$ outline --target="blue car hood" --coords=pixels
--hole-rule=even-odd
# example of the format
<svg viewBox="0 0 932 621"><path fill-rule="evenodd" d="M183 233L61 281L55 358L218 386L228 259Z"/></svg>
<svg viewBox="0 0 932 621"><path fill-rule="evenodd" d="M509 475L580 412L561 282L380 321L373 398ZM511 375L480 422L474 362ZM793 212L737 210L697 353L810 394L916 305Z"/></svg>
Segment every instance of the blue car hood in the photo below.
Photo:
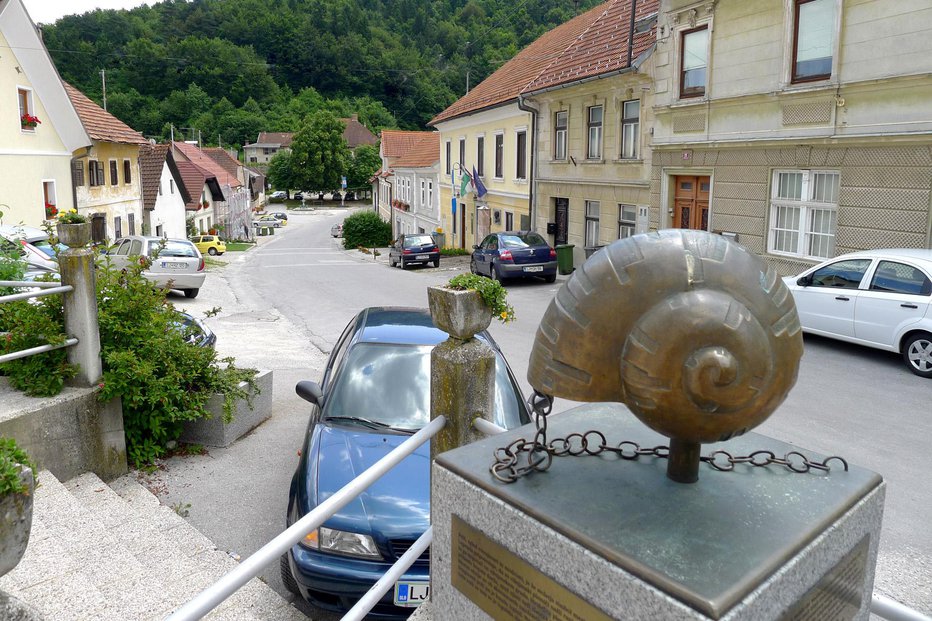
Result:
<svg viewBox="0 0 932 621"><path fill-rule="evenodd" d="M379 479L326 523L333 528L371 534L378 539L415 539L428 527L430 518L429 484L430 446L428 441ZM357 427L330 426L322 423L318 428L317 455L309 455L310 460L316 460L318 476L316 494L310 489L310 498L322 502L407 439L408 435L384 434Z"/></svg>

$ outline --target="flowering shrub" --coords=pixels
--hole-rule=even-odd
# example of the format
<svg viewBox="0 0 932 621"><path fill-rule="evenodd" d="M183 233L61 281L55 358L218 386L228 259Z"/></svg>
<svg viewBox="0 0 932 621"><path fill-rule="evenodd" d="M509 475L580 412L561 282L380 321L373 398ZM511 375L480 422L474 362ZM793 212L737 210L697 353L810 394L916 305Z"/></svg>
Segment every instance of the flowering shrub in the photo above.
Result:
<svg viewBox="0 0 932 621"><path fill-rule="evenodd" d="M35 116L31 115L25 112L21 117L21 126L24 128L34 128L42 122Z"/></svg>
<svg viewBox="0 0 932 621"><path fill-rule="evenodd" d="M58 213L58 223L63 224L78 224L85 223L88 221L86 217L78 213L76 209L71 209Z"/></svg>
<svg viewBox="0 0 932 621"><path fill-rule="evenodd" d="M476 290L480 295L487 306L491 309L493 317L504 323L515 320L515 309L506 301L507 291L499 281L475 274L460 274L450 279L446 286L448 289L459 290Z"/></svg>

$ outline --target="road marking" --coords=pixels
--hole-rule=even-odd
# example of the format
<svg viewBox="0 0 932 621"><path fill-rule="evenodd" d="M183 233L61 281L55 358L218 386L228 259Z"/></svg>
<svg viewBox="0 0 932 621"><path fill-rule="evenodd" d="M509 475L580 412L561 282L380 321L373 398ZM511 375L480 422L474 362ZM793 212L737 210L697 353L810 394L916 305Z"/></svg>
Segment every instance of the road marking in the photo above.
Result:
<svg viewBox="0 0 932 621"><path fill-rule="evenodd" d="M346 266L372 266L385 265L380 263L370 262L342 261L322 261L318 263L291 264L268 266L260 266L259 269L280 269L282 268L289 269L297 267L323 267Z"/></svg>

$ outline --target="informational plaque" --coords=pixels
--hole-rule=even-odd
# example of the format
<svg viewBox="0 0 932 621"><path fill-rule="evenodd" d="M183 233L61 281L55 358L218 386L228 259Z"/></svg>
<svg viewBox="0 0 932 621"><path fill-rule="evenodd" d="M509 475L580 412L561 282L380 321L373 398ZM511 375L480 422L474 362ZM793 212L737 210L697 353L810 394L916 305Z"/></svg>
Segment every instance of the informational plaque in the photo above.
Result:
<svg viewBox="0 0 932 621"><path fill-rule="evenodd" d="M451 527L452 553L451 581L453 586L490 616L500 621L612 621L610 617L580 597L541 572L454 514Z"/></svg>
<svg viewBox="0 0 932 621"><path fill-rule="evenodd" d="M855 547L810 590L804 595L802 599L783 616L782 621L850 621L854 619L861 607L863 600L862 592L868 558L869 536L865 536Z"/></svg>

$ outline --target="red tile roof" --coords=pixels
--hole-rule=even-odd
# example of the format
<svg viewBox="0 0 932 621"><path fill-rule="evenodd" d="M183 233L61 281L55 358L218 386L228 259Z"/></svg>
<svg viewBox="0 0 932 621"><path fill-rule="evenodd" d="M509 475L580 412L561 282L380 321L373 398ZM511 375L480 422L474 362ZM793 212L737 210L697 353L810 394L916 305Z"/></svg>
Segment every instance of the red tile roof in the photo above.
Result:
<svg viewBox="0 0 932 621"><path fill-rule="evenodd" d="M343 136L346 141L349 148L353 149L364 144L373 145L379 142L377 138L366 126L359 122L357 116L355 114L350 118L340 119L345 125Z"/></svg>
<svg viewBox="0 0 932 621"><path fill-rule="evenodd" d="M80 91L66 82L63 82L66 91L89 137L97 141L128 144L149 144L144 136L104 110Z"/></svg>
<svg viewBox="0 0 932 621"><path fill-rule="evenodd" d="M421 137L411 146L411 148L392 163L392 168L414 168L429 167L440 160L440 136L439 132L423 132Z"/></svg>
<svg viewBox="0 0 932 621"><path fill-rule="evenodd" d="M429 125L511 102L540 81L540 88L569 82L591 76L603 74L627 66L628 31L630 27L630 0L610 0L547 32L521 51L472 90L432 119ZM636 36L633 58L651 46L655 39L655 31L652 27L648 33ZM640 0L636 13L638 18L658 12L660 0Z"/></svg>
<svg viewBox="0 0 932 621"><path fill-rule="evenodd" d="M524 92L530 92L616 71L628 67L628 48L631 23L631 0L612 0L597 7L601 12L585 31L581 34L530 83L525 87ZM656 42L656 28L652 25L643 32L634 34L631 58L633 62ZM635 10L635 24L657 14L659 9L659 0L639 0Z"/></svg>
<svg viewBox="0 0 932 621"><path fill-rule="evenodd" d="M209 173L187 160L177 159L176 164L184 183L189 193L189 199L186 203L186 211L196 211L201 205L200 201L204 186L207 181Z"/></svg>
<svg viewBox="0 0 932 621"><path fill-rule="evenodd" d="M383 157L400 157L404 155L426 135L434 134L436 132L392 130L383 129L381 133L381 149Z"/></svg>
<svg viewBox="0 0 932 621"><path fill-rule="evenodd" d="M240 163L228 153L224 148L217 147L202 148L202 152L209 157L231 175L238 179Z"/></svg>
<svg viewBox="0 0 932 621"><path fill-rule="evenodd" d="M154 209L158 194L163 165L167 164L173 175L180 180L177 184L179 192L185 202L190 202L190 195L184 185L183 179L171 154L170 145L166 144L148 144L140 147L139 160L141 172L141 179L143 203L144 208L149 210ZM199 192L203 184L197 188Z"/></svg>
<svg viewBox="0 0 932 621"><path fill-rule="evenodd" d="M231 175L226 169L195 145L176 141L173 143L176 154L181 154L177 159L183 158L193 163L211 176L215 177L220 185L226 185L232 187L241 187L243 184L239 181L235 175Z"/></svg>
<svg viewBox="0 0 932 621"><path fill-rule="evenodd" d="M281 147L290 147L294 134L289 132L260 132L256 144L261 144L278 145Z"/></svg>

